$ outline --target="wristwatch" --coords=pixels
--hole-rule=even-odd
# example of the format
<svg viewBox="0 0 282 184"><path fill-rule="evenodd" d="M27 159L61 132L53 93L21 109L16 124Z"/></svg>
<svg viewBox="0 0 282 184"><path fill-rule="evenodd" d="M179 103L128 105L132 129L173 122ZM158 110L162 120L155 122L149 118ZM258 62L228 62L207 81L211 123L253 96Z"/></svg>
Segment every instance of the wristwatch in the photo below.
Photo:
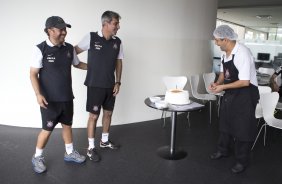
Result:
<svg viewBox="0 0 282 184"><path fill-rule="evenodd" d="M121 82L115 82L115 84L121 85Z"/></svg>

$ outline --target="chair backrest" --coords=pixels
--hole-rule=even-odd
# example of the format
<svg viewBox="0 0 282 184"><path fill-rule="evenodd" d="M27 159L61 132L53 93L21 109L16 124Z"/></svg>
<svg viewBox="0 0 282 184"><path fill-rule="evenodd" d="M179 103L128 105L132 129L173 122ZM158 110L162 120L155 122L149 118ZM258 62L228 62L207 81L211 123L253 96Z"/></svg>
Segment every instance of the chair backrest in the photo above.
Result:
<svg viewBox="0 0 282 184"><path fill-rule="evenodd" d="M261 94L260 97L260 101L262 109L263 117L267 124L272 125L273 123L272 119L274 119L274 113L277 103L278 103L279 95L277 92L271 92L273 93L269 93Z"/></svg>
<svg viewBox="0 0 282 184"><path fill-rule="evenodd" d="M275 70L273 68L269 68L262 67L258 68L258 70L259 73L267 74L271 76L274 74Z"/></svg>
<svg viewBox="0 0 282 184"><path fill-rule="evenodd" d="M202 93L198 93L199 77L199 75L192 75L190 78L191 90L192 96L197 99L204 100L209 100L207 101L216 100L216 96L215 95L206 93L207 94Z"/></svg>
<svg viewBox="0 0 282 184"><path fill-rule="evenodd" d="M271 88L268 86L258 86L259 93L260 95L263 94L267 93L271 93Z"/></svg>
<svg viewBox="0 0 282 184"><path fill-rule="evenodd" d="M167 90L170 89L179 89L183 90L187 82L187 77L185 76L164 76L162 79L165 85Z"/></svg>
<svg viewBox="0 0 282 184"><path fill-rule="evenodd" d="M199 94L197 90L198 90L199 78L199 76L197 75L192 75L190 78L191 90L192 94L196 99Z"/></svg>
<svg viewBox="0 0 282 184"><path fill-rule="evenodd" d="M211 94L213 93L208 89L211 83L214 83L216 75L216 74L212 72L213 73L205 73L203 74L203 78L205 86L206 91Z"/></svg>
<svg viewBox="0 0 282 184"><path fill-rule="evenodd" d="M261 108L261 103L260 100L256 107L255 116L257 118L261 118L263 117L262 106ZM260 95L268 93L271 93L271 88L268 86L258 86L259 93Z"/></svg>

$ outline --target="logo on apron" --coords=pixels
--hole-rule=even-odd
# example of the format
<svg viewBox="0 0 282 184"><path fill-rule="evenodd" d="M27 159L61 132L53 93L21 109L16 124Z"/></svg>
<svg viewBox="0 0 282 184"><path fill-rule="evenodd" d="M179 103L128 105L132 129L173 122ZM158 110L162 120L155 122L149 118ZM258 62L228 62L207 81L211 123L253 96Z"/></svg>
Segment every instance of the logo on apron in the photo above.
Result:
<svg viewBox="0 0 282 184"><path fill-rule="evenodd" d="M224 78L225 76L225 80L230 80L230 73L228 69L226 69L225 71Z"/></svg>

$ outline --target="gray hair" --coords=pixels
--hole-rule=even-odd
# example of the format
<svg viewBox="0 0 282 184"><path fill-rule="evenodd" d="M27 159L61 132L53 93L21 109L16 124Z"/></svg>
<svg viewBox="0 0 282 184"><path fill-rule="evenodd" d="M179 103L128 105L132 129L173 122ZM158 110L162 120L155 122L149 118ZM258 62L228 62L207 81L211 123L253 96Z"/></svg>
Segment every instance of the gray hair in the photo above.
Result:
<svg viewBox="0 0 282 184"><path fill-rule="evenodd" d="M111 11L106 11L102 14L101 19L102 25L103 25L107 22L109 23L114 19L118 20L121 19L120 15L118 13Z"/></svg>

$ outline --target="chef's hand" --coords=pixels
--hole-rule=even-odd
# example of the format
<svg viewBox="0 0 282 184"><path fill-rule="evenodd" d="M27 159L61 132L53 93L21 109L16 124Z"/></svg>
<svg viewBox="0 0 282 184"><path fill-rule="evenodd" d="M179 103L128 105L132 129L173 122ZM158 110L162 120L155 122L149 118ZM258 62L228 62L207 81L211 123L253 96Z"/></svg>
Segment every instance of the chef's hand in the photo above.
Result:
<svg viewBox="0 0 282 184"><path fill-rule="evenodd" d="M219 93L223 91L224 89L224 85L218 85L211 87L211 91L214 93Z"/></svg>
<svg viewBox="0 0 282 184"><path fill-rule="evenodd" d="M218 87L218 84L216 83L211 83L208 87L209 90L212 91L214 90L217 85Z"/></svg>

